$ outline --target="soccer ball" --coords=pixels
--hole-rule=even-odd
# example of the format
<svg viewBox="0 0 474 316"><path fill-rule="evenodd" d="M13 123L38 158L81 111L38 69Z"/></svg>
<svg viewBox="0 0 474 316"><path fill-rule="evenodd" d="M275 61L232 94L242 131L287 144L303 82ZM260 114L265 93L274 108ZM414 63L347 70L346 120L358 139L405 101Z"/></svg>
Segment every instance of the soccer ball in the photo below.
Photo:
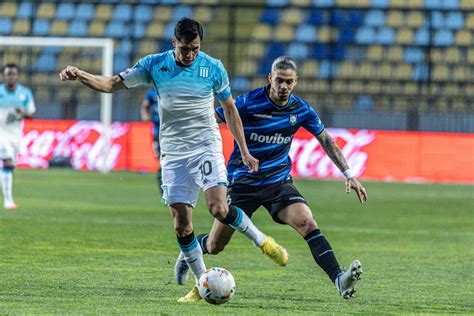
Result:
<svg viewBox="0 0 474 316"><path fill-rule="evenodd" d="M207 270L203 273L199 279L198 286L200 296L206 301L211 304L221 304L225 303L231 299L236 291L236 287L235 283L234 278L229 271L223 268L215 267Z"/></svg>

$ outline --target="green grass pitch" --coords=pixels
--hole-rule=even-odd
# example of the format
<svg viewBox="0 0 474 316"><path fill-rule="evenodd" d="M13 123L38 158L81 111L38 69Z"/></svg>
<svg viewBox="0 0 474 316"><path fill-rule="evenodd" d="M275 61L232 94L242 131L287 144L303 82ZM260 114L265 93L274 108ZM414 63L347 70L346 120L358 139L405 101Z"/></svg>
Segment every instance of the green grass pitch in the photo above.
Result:
<svg viewBox="0 0 474 316"><path fill-rule="evenodd" d="M307 245L290 227L273 223L264 208L256 213L253 220L264 231L286 247L290 255L289 265L283 268L274 264L244 237L237 234L222 254L205 257L207 267L220 266L230 269L236 279L237 293L232 301L216 307L203 302L190 305L179 304L175 301L192 287L191 281L185 286L178 286L173 279L173 267L178 251L169 210L160 202L153 175L122 172L105 175L97 173L56 170L41 171L17 170L14 179L14 192L19 209L14 212L0 210L0 314L177 314L198 315L239 314L255 315L335 313L383 314L388 313L474 313L474 264L474 187L462 185L425 185L366 182L370 201L364 205L359 204L354 194L346 195L343 182L321 181L297 181L297 185L307 199L322 230L332 245L341 264L347 266L356 257L363 263L364 273L355 298L346 302L339 296L327 277L314 263ZM194 214L194 227L197 234L208 231L212 222L201 198Z"/></svg>

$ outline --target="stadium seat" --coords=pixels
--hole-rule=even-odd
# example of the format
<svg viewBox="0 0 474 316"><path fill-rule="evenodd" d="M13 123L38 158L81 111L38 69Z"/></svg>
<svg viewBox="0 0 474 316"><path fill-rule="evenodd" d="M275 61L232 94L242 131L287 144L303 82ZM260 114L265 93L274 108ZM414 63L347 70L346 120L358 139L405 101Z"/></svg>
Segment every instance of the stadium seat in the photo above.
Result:
<svg viewBox="0 0 474 316"><path fill-rule="evenodd" d="M255 74L258 67L257 62L253 60L242 60L238 62L236 71L237 73L238 74L244 76L250 76ZM268 69L267 72L268 74Z"/></svg>
<svg viewBox="0 0 474 316"><path fill-rule="evenodd" d="M382 44L393 44L395 41L395 33L393 29L389 27L381 27L377 33L377 43Z"/></svg>
<svg viewBox="0 0 474 316"><path fill-rule="evenodd" d="M440 29L442 30L438 30L435 34L433 40L434 45L439 46L448 46L452 44L454 39L453 40L453 36L452 32L446 29Z"/></svg>
<svg viewBox="0 0 474 316"><path fill-rule="evenodd" d="M344 59L345 58L346 50L345 45L340 43L336 43L330 47L330 55L332 60L340 61Z"/></svg>
<svg viewBox="0 0 474 316"><path fill-rule="evenodd" d="M368 44L375 43L376 41L376 33L373 27L362 27L357 30L355 38L356 42L362 44Z"/></svg>
<svg viewBox="0 0 474 316"><path fill-rule="evenodd" d="M461 58L461 53L458 47L448 47L445 52L445 60L447 63L454 64L458 64L461 62L462 56Z"/></svg>
<svg viewBox="0 0 474 316"><path fill-rule="evenodd" d="M445 0L425 0L425 7L428 9L441 9L442 7L442 2Z"/></svg>
<svg viewBox="0 0 474 316"><path fill-rule="evenodd" d="M353 43L355 39L355 36L353 28L345 27L339 31L339 41L343 43Z"/></svg>
<svg viewBox="0 0 474 316"><path fill-rule="evenodd" d="M155 7L154 16L152 21L154 22L159 21L163 22L167 22L171 19L173 11L173 8L169 6L165 6L161 5Z"/></svg>
<svg viewBox="0 0 474 316"><path fill-rule="evenodd" d="M56 5L53 3L41 3L37 9L36 14L36 18L45 19L51 19L54 17L56 9Z"/></svg>
<svg viewBox="0 0 474 316"><path fill-rule="evenodd" d="M312 4L318 7L330 7L334 5L335 5L335 0L312 0Z"/></svg>
<svg viewBox="0 0 474 316"><path fill-rule="evenodd" d="M13 23L11 19L9 18L0 17L0 35L9 35L12 33L13 27Z"/></svg>
<svg viewBox="0 0 474 316"><path fill-rule="evenodd" d="M306 22L310 24L317 25L325 25L327 22L328 21L327 14L326 12L320 9L311 9L311 10L308 15L307 18Z"/></svg>
<svg viewBox="0 0 474 316"><path fill-rule="evenodd" d="M312 42L316 41L317 36L316 35L316 30L314 26L307 24L302 24L297 27L296 31L295 38L297 41L308 42Z"/></svg>
<svg viewBox="0 0 474 316"><path fill-rule="evenodd" d="M272 60L276 58L277 57L285 55L285 45L282 43L278 42L274 42L272 43L267 45L265 57L268 59Z"/></svg>
<svg viewBox="0 0 474 316"><path fill-rule="evenodd" d="M370 10L366 15L364 24L368 26L375 26L379 27L384 25L385 23L385 15L383 11L379 10Z"/></svg>
<svg viewBox="0 0 474 316"><path fill-rule="evenodd" d="M311 0L290 0L291 5L302 7L300 6L310 6L311 4Z"/></svg>
<svg viewBox="0 0 474 316"><path fill-rule="evenodd" d="M312 77L316 76L318 69L318 63L315 61L311 59L306 59L308 60L303 61L299 71L303 76L308 77Z"/></svg>
<svg viewBox="0 0 474 316"><path fill-rule="evenodd" d="M455 44L461 46L471 46L473 42L472 41L472 36L470 31L464 30L460 30L456 32L455 39Z"/></svg>
<svg viewBox="0 0 474 316"><path fill-rule="evenodd" d="M402 29L399 29L397 34L397 38L396 42L400 44L413 44L414 34L412 29L404 28L400 28Z"/></svg>
<svg viewBox="0 0 474 316"><path fill-rule="evenodd" d="M402 5L402 8L417 9L423 9L424 7L424 1L422 0L404 0L405 3L403 7Z"/></svg>
<svg viewBox="0 0 474 316"><path fill-rule="evenodd" d="M385 58L393 62L398 62L402 61L403 55L403 48L399 46L389 46L387 50L387 52Z"/></svg>
<svg viewBox="0 0 474 316"><path fill-rule="evenodd" d="M460 7L459 0L452 0L448 1L442 1L443 9L448 10L456 10L460 9Z"/></svg>
<svg viewBox="0 0 474 316"><path fill-rule="evenodd" d="M444 14L440 11L433 11L431 14L431 26L438 29L446 27L445 26L445 21Z"/></svg>
<svg viewBox="0 0 474 316"><path fill-rule="evenodd" d="M69 25L68 35L74 37L83 37L87 35L87 25L86 21L82 20L73 20Z"/></svg>
<svg viewBox="0 0 474 316"><path fill-rule="evenodd" d="M349 61L345 62L340 63L339 76L342 79L354 78L354 66L353 62Z"/></svg>
<svg viewBox="0 0 474 316"><path fill-rule="evenodd" d="M317 32L317 36L318 42L325 43L331 42L334 39L333 32L332 28L331 28L327 26L320 26Z"/></svg>
<svg viewBox="0 0 474 316"><path fill-rule="evenodd" d="M32 17L33 13L33 6L31 2L21 2L19 5L17 12L17 18L22 19L26 19Z"/></svg>
<svg viewBox="0 0 474 316"><path fill-rule="evenodd" d="M40 19L35 19L34 23L33 24L32 34L36 36L44 36L48 35L50 28L50 23L48 20Z"/></svg>
<svg viewBox="0 0 474 316"><path fill-rule="evenodd" d="M91 3L81 3L77 5L76 10L74 13L76 19L79 20L84 20L89 21L93 19L95 14L95 8L93 4Z"/></svg>
<svg viewBox="0 0 474 316"><path fill-rule="evenodd" d="M404 57L403 59L405 63L419 63L424 61L425 57L424 52L422 49L415 47L407 47L404 52Z"/></svg>
<svg viewBox="0 0 474 316"><path fill-rule="evenodd" d="M148 5L138 4L135 8L134 12L133 17L135 21L147 23L148 22L153 18L153 7Z"/></svg>
<svg viewBox="0 0 474 316"><path fill-rule="evenodd" d="M213 12L212 8L207 7L203 6L199 6L201 7L196 7L194 10L194 18L202 23L206 24L210 22L212 20L213 16Z"/></svg>
<svg viewBox="0 0 474 316"><path fill-rule="evenodd" d="M424 17L422 12L418 11L409 11L407 14L405 22L406 22L406 26L413 28L418 28L424 25Z"/></svg>
<svg viewBox="0 0 474 316"><path fill-rule="evenodd" d="M98 20L102 20L109 21L112 16L112 5L108 4L100 3L102 4L97 4L95 7L95 19Z"/></svg>
<svg viewBox="0 0 474 316"><path fill-rule="evenodd" d="M132 8L130 4L128 4L122 3L115 6L112 15L112 19L114 20L123 21L127 21L131 19L132 15Z"/></svg>
<svg viewBox="0 0 474 316"><path fill-rule="evenodd" d="M456 66L453 73L453 78L455 81L459 81L462 82L468 80L468 74L469 70L464 66Z"/></svg>
<svg viewBox="0 0 474 316"><path fill-rule="evenodd" d="M273 25L277 25L279 23L280 19L280 15L279 10L272 8L265 8L260 18L260 22L263 24Z"/></svg>
<svg viewBox="0 0 474 316"><path fill-rule="evenodd" d="M446 21L446 27L450 29L462 29L464 26L464 18L461 12L450 12L447 14Z"/></svg>
<svg viewBox="0 0 474 316"><path fill-rule="evenodd" d="M306 19L305 13L300 9L295 8L291 8L283 11L280 23L288 24L292 25L296 25L300 23Z"/></svg>
<svg viewBox="0 0 474 316"><path fill-rule="evenodd" d="M434 65L432 69L432 78L435 80L448 80L450 76L449 75L449 67L446 65Z"/></svg>
<svg viewBox="0 0 474 316"><path fill-rule="evenodd" d="M390 4L390 0L371 0L371 5L376 8L388 8Z"/></svg>
<svg viewBox="0 0 474 316"><path fill-rule="evenodd" d="M324 60L329 58L329 49L327 45L323 44L314 44L311 51L311 58L318 60Z"/></svg>
<svg viewBox="0 0 474 316"><path fill-rule="evenodd" d="M165 26L164 30L164 34L160 37L167 39L167 40L171 40L173 38L174 34L175 22L171 21Z"/></svg>
<svg viewBox="0 0 474 316"><path fill-rule="evenodd" d="M359 10L351 10L349 13L349 24L354 27L355 26L360 26L364 24L365 15L363 11Z"/></svg>
<svg viewBox="0 0 474 316"><path fill-rule="evenodd" d="M307 45L305 44L294 42L289 45L287 51L286 55L291 56L291 57L299 60L308 58L309 54L309 50Z"/></svg>
<svg viewBox="0 0 474 316"><path fill-rule="evenodd" d="M0 4L0 16L5 17L13 18L14 17L17 15L17 4L13 2L4 2L6 3Z"/></svg>
<svg viewBox="0 0 474 316"><path fill-rule="evenodd" d="M129 28L126 28L124 23L120 21L112 20L108 23L108 24L106 28L105 35L108 37L117 38L121 38L125 36L128 36Z"/></svg>
<svg viewBox="0 0 474 316"><path fill-rule="evenodd" d="M414 44L419 45L428 45L430 41L430 32L428 28L422 27L424 28L421 28L416 31L414 40Z"/></svg>
<svg viewBox="0 0 474 316"><path fill-rule="evenodd" d="M129 55L127 54L119 53L115 53L114 56L114 60L113 67L114 73L118 73L126 69L130 66Z"/></svg>
<svg viewBox="0 0 474 316"><path fill-rule="evenodd" d="M388 12L386 21L386 25L392 27L397 28L402 26L405 24L404 21L404 16L403 12L396 10L392 10Z"/></svg>
<svg viewBox="0 0 474 316"><path fill-rule="evenodd" d="M242 76L235 76L232 78L231 85L232 90L239 91L246 91L250 90L250 83L248 79L246 77Z"/></svg>
<svg viewBox="0 0 474 316"><path fill-rule="evenodd" d="M42 72L52 72L56 70L56 58L54 55L50 54L42 54L38 59L34 68L36 70Z"/></svg>
<svg viewBox="0 0 474 316"><path fill-rule="evenodd" d="M294 26L281 24L275 27L273 34L274 39L278 41L290 41L294 40Z"/></svg>
<svg viewBox="0 0 474 316"><path fill-rule="evenodd" d="M327 60L324 60L320 63L318 73L319 78L324 78L326 79L332 77L336 77L338 76L339 68L337 63L331 62Z"/></svg>
<svg viewBox="0 0 474 316"><path fill-rule="evenodd" d="M372 97L368 95L360 95L362 96L358 96L355 101L353 106L355 110L360 111L371 111L373 110L375 105Z"/></svg>
<svg viewBox="0 0 474 316"><path fill-rule="evenodd" d="M288 0L267 0L267 5L270 6L275 6L279 7L284 6L288 4Z"/></svg>
<svg viewBox="0 0 474 316"><path fill-rule="evenodd" d="M474 13L471 13L466 15L466 19L465 26L467 29L474 30Z"/></svg>
<svg viewBox="0 0 474 316"><path fill-rule="evenodd" d="M31 27L31 23L29 19L27 20L16 19L13 26L13 35L26 35L31 32L30 31Z"/></svg>
<svg viewBox="0 0 474 316"><path fill-rule="evenodd" d="M159 22L154 21L149 24L148 25L146 35L147 38L160 38L164 35L165 31L165 26L160 22Z"/></svg>
<svg viewBox="0 0 474 316"><path fill-rule="evenodd" d="M414 65L412 76L413 80L418 81L425 81L428 79L429 75L429 69L428 65L424 63L422 63Z"/></svg>
<svg viewBox="0 0 474 316"><path fill-rule="evenodd" d="M340 9L334 9L331 13L329 19L329 24L333 26L339 26L337 27L345 26L349 26L350 24L348 14L345 13L348 12Z"/></svg>
<svg viewBox="0 0 474 316"><path fill-rule="evenodd" d="M272 27L268 24L257 24L253 33L252 32L252 37L258 40L264 40L262 41L270 40L272 36Z"/></svg>
<svg viewBox="0 0 474 316"><path fill-rule="evenodd" d="M64 36L67 34L68 30L68 25L67 21L53 20L52 24L51 25L50 35L59 36Z"/></svg>
<svg viewBox="0 0 474 316"><path fill-rule="evenodd" d="M133 45L131 40L126 39L122 39L124 40L119 41L118 45L114 46L116 47L115 50L116 53L131 53L133 49Z"/></svg>
<svg viewBox="0 0 474 316"><path fill-rule="evenodd" d="M88 35L91 36L96 37L100 37L104 36L105 30L105 23L101 21L95 21L97 20L93 21L92 21L89 26L89 30Z"/></svg>
<svg viewBox="0 0 474 316"><path fill-rule="evenodd" d="M383 56L383 50L382 46L374 45L368 47L367 56L368 60L371 61L378 61L382 60Z"/></svg>
<svg viewBox="0 0 474 316"><path fill-rule="evenodd" d="M140 40L145 37L146 31L145 25L144 24L137 21L137 22L132 24L131 29L131 34L134 39L139 40Z"/></svg>
<svg viewBox="0 0 474 316"><path fill-rule="evenodd" d="M60 3L57 8L56 13L55 19L58 20L70 20L74 18L76 13L75 8L73 3L69 3L65 2L66 3Z"/></svg>
<svg viewBox="0 0 474 316"><path fill-rule="evenodd" d="M192 7L185 5L179 5L174 8L172 16L173 21L177 21L182 18L185 17L192 17L193 15L193 11Z"/></svg>
<svg viewBox="0 0 474 316"><path fill-rule="evenodd" d="M259 41L250 41L252 42L248 43L246 56L253 58L260 58L264 55L265 49L264 43L263 43Z"/></svg>
<svg viewBox="0 0 474 316"><path fill-rule="evenodd" d="M461 0L460 6L459 7L463 9L474 9L474 2L471 0Z"/></svg>

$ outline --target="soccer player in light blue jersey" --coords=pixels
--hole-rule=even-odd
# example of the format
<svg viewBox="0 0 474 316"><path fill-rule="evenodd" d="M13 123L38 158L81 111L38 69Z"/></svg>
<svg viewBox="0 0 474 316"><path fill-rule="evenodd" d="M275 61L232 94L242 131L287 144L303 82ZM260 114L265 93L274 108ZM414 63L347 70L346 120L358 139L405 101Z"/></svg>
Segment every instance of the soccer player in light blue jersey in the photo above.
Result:
<svg viewBox="0 0 474 316"><path fill-rule="evenodd" d="M153 148L156 156L159 160L161 154L159 141L160 119L158 111L158 106L157 95L156 91L152 86L147 92L145 97L142 102L141 109L141 114L142 120L147 122L151 121L153 125L152 131L153 141ZM160 192L163 193L161 187L162 181L161 168L158 162L158 170L156 176L156 178Z"/></svg>
<svg viewBox="0 0 474 316"><path fill-rule="evenodd" d="M227 189L227 175L222 149L220 134L214 113L214 100L216 96L224 110L226 121L240 149L242 162L250 173L258 171L259 162L249 153L243 132L242 124L231 94L227 73L222 62L200 51L203 29L197 21L187 18L177 21L172 41L174 49L161 53L149 55L139 60L135 66L111 77L90 74L73 66L68 66L60 72L60 80L76 80L97 91L109 93L146 84L153 84L158 96L160 123L160 138L163 198L170 209L174 222L178 243L182 256L197 280L206 269L201 248L195 236L192 224L192 211L196 204L200 188L203 189L209 212L220 222L236 229L254 242L263 252L280 265L286 265L288 258L286 250L256 228L247 215L239 208L227 205L226 197ZM184 302L195 302L201 299L196 284L191 291L177 301ZM180 284L184 283L185 278L180 278Z"/></svg>
<svg viewBox="0 0 474 316"><path fill-rule="evenodd" d="M5 209L12 210L16 209L17 205L14 201L12 192L13 182L13 171L15 167L22 134L21 126L23 118L31 118L35 111L35 105L31 90L18 82L19 74L19 68L14 64L6 64L3 68L4 83L0 84L0 158L3 163L1 178L3 197L3 205Z"/></svg>
<svg viewBox="0 0 474 316"><path fill-rule="evenodd" d="M347 271L341 271L339 264L329 243L321 232L304 198L293 184L290 173L292 164L289 153L293 136L301 127L311 132L321 144L327 154L346 178L346 192L355 191L361 203L367 202L367 191L350 170L345 158L336 143L328 133L315 110L304 100L291 93L297 83L297 64L289 57L281 56L274 61L268 78L269 85L256 89L236 98L235 102L242 120L246 140L251 154L260 161L259 171L248 174L240 156L240 149L236 145L228 163L229 184L228 199L231 204L244 210L250 218L259 207L265 207L275 222L292 226L305 240L317 265L325 271L343 298L351 298L355 292L355 286L362 272L362 266L358 260L354 260ZM209 234L198 235L198 240L204 253L217 254L229 243L234 230L216 221ZM217 108L216 114L220 122L226 121L222 108ZM187 265L182 261L180 274L187 273Z"/></svg>

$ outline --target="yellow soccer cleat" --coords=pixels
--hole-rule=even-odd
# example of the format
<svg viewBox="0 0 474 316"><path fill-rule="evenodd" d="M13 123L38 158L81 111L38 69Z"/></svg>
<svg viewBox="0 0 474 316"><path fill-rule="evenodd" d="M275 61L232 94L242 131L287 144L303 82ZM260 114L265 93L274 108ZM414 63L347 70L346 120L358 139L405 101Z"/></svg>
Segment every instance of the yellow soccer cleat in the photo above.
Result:
<svg viewBox="0 0 474 316"><path fill-rule="evenodd" d="M190 292L183 297L179 298L178 301L178 302L183 303L192 303L200 301L202 299L199 293L198 286L196 285L194 285Z"/></svg>
<svg viewBox="0 0 474 316"><path fill-rule="evenodd" d="M260 246L261 249L263 253L267 255L268 257L281 266L286 266L288 262L288 254L286 249L278 244L272 237L268 236L266 236L263 242L262 246Z"/></svg>

